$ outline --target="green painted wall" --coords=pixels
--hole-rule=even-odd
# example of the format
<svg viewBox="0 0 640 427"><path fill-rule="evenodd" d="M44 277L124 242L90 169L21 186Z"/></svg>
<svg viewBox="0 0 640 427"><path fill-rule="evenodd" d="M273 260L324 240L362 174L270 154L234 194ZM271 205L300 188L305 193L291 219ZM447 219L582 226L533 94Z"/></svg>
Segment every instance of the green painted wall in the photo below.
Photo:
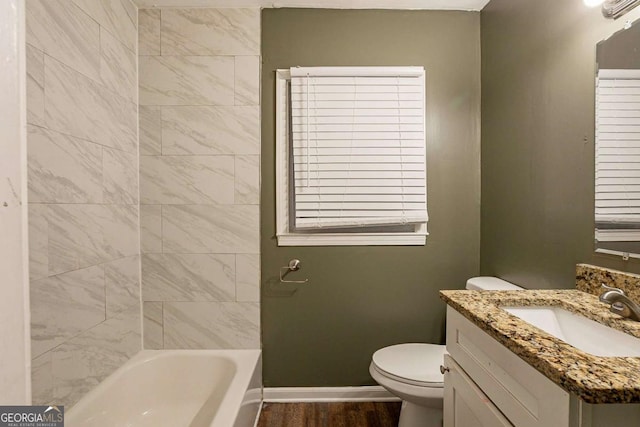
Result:
<svg viewBox="0 0 640 427"><path fill-rule="evenodd" d="M598 44L596 51L596 60L598 65L598 69L640 69L640 21L636 21L634 25L627 29L619 31L609 37Z"/></svg>
<svg viewBox="0 0 640 427"><path fill-rule="evenodd" d="M482 148L481 273L500 277L529 288L570 288L574 286L575 263L584 262L635 272L640 272L639 261L624 262L618 257L594 254L594 104L595 46L598 41L623 27L625 19L640 17L640 9L617 21L605 20L597 8L588 9L581 0L492 0L481 14L482 46Z"/></svg>
<svg viewBox="0 0 640 427"><path fill-rule="evenodd" d="M262 16L262 188L261 211L262 325L265 386L333 386L374 384L367 371L371 355L377 348L401 342L443 342L445 305L438 298L438 289L463 288L466 279L479 273L480 214L480 15L472 12L361 11L290 9L266 9ZM422 65L427 69L427 141L429 225L430 236L425 247L277 247L275 237L274 70L297 66ZM296 275L311 279L308 285L279 285L278 270L294 257L302 260L302 270Z"/></svg>

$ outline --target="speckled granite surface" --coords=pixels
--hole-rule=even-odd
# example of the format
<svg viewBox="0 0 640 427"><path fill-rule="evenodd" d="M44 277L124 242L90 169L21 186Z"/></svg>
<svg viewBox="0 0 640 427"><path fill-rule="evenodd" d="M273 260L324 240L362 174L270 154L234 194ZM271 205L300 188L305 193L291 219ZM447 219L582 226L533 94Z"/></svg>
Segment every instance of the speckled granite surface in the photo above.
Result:
<svg viewBox="0 0 640 427"><path fill-rule="evenodd" d="M574 393L587 403L640 403L640 358L628 357L598 357L583 352L506 312L499 306L559 306L640 338L640 322L623 319L609 311L606 305L599 302L596 296L579 290L479 291L456 290L440 292L441 299L517 355L565 390Z"/></svg>
<svg viewBox="0 0 640 427"><path fill-rule="evenodd" d="M629 298L640 303L640 276L638 275L586 264L577 264L576 269L576 289L596 295L600 295L604 291L601 287L602 284L612 287L622 289Z"/></svg>

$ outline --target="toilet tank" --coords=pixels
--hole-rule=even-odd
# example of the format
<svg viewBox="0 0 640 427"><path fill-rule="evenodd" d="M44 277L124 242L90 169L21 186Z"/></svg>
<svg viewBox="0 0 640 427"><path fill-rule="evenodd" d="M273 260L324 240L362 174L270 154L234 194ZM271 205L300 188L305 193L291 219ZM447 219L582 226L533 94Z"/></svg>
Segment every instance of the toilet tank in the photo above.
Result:
<svg viewBox="0 0 640 427"><path fill-rule="evenodd" d="M479 277L473 277L469 279L466 284L466 289L471 290L520 290L524 289L520 287L511 283L495 277L485 276Z"/></svg>

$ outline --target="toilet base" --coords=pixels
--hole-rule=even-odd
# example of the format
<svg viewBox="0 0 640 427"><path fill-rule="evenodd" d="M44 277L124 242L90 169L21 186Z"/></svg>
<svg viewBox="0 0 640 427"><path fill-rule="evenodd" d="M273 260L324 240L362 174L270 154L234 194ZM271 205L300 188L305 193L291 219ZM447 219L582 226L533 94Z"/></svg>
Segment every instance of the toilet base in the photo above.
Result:
<svg viewBox="0 0 640 427"><path fill-rule="evenodd" d="M442 409L432 408L420 406L403 400L398 427L442 427L443 423L443 413Z"/></svg>

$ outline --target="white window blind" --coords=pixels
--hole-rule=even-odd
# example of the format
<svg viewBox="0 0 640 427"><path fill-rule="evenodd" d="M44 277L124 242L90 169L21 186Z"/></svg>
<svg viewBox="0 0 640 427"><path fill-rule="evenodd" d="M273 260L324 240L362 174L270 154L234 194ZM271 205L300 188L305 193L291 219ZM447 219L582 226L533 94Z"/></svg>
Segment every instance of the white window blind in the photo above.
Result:
<svg viewBox="0 0 640 427"><path fill-rule="evenodd" d="M419 67L313 67L291 69L291 165L293 169L292 197L295 203L293 212L296 229L308 229L426 223L428 219L426 197L425 92L424 68Z"/></svg>
<svg viewBox="0 0 640 427"><path fill-rule="evenodd" d="M600 241L629 241L638 240L638 230L624 230L625 225L640 224L640 70L624 70L602 69L598 71L596 98L596 167L595 210L597 230L596 238Z"/></svg>

